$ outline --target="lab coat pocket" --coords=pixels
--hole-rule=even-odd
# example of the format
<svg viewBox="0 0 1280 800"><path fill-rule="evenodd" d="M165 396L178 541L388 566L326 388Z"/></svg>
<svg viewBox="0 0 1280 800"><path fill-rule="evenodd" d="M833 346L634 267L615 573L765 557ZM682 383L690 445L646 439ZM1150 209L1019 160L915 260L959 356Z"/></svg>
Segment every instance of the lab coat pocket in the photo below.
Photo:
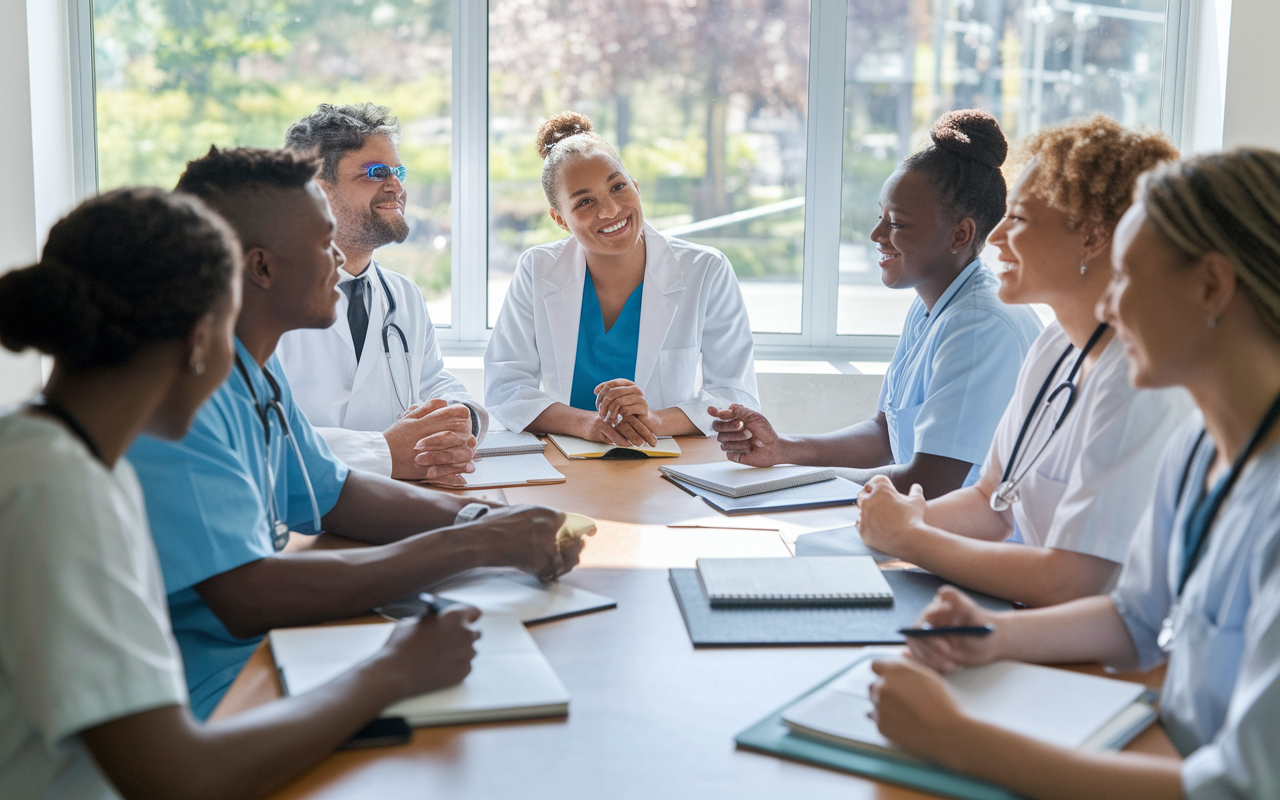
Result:
<svg viewBox="0 0 1280 800"><path fill-rule="evenodd" d="M1202 734L1218 730L1225 718L1245 647L1245 636L1241 620L1229 620L1224 624L1217 624L1203 608L1188 608L1183 619L1176 629L1175 652L1168 663L1168 684L1175 707L1193 707L1197 726Z"/></svg>
<svg viewBox="0 0 1280 800"><path fill-rule="evenodd" d="M1060 481L1048 476L1036 469L1022 480L1018 488L1019 502L1031 530L1020 529L1026 543L1038 546L1052 546L1045 539L1052 527L1052 523L1067 487L1067 481Z"/></svg>
<svg viewBox="0 0 1280 800"><path fill-rule="evenodd" d="M897 409L886 408L885 413L890 437L891 449L895 463L900 464L907 463L913 458L915 450L914 439L914 427L919 413L924 404L923 402L910 407Z"/></svg>
<svg viewBox="0 0 1280 800"><path fill-rule="evenodd" d="M663 349L660 353L660 364L659 369L664 406L670 406L689 401L696 397L698 389L698 374L700 347L691 347Z"/></svg>

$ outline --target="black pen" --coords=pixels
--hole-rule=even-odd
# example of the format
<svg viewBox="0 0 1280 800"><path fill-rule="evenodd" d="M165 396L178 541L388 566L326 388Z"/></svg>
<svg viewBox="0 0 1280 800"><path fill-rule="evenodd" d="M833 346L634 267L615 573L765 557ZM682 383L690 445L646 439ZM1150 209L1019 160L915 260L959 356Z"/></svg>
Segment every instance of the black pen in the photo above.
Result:
<svg viewBox="0 0 1280 800"><path fill-rule="evenodd" d="M991 623L979 626L933 627L926 623L922 626L917 628L900 628L897 632L902 635L910 637L919 637L953 635L985 636L995 632L995 625Z"/></svg>
<svg viewBox="0 0 1280 800"><path fill-rule="evenodd" d="M456 603L424 591L416 597L399 600L374 609L375 612L389 619L396 620L436 616L444 610Z"/></svg>

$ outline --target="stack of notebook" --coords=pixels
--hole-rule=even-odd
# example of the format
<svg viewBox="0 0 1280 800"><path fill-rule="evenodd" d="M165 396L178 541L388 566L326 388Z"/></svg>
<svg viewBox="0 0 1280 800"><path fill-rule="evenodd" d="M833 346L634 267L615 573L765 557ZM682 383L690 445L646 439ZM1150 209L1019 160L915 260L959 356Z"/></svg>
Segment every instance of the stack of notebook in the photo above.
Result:
<svg viewBox="0 0 1280 800"><path fill-rule="evenodd" d="M565 481L565 476L553 467L543 454L546 444L532 434L502 430L495 430L489 432L481 446L476 449L475 472L463 475L467 488L489 488L509 486L561 483Z"/></svg>
<svg viewBox="0 0 1280 800"><path fill-rule="evenodd" d="M667 479L690 494L700 497L718 511L728 515L824 507L854 504L861 488L858 484L836 477L832 469L784 465L768 467L752 467L725 461L696 465L660 466L660 470Z"/></svg>

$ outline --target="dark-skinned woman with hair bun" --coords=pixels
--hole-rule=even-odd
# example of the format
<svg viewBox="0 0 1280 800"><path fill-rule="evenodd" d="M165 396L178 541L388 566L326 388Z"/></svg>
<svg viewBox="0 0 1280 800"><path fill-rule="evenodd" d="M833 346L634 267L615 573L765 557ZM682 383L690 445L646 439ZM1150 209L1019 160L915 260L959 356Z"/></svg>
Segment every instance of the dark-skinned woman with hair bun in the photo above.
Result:
<svg viewBox="0 0 1280 800"><path fill-rule="evenodd" d="M879 221L869 236L878 248L881 279L889 288L914 290L916 295L882 386L875 417L829 434L780 436L761 413L737 406L721 411L715 424L721 446L731 460L756 467L788 463L842 468L842 476L861 484L881 474L905 491L918 483L929 498L975 482L1003 409L1013 392L1021 362L1043 326L1030 308L1005 306L998 297L999 280L979 256L1003 212L1007 187L1000 169L1009 149L997 120L985 111L964 110L945 113L932 127L930 144L904 161L886 181L881 192Z"/></svg>

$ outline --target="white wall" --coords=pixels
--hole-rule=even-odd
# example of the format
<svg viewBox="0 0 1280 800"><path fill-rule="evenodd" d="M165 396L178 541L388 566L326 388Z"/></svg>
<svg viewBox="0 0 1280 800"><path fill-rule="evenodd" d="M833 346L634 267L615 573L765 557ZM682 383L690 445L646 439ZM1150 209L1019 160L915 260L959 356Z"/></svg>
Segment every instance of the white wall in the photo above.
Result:
<svg viewBox="0 0 1280 800"><path fill-rule="evenodd" d="M1280 100L1277 96L1276 81L1280 74L1280 49L1277 45L1277 36L1280 32L1280 3L1275 0L1234 0L1230 4L1230 27L1224 102L1222 147L1229 148L1246 145L1267 147L1280 150Z"/></svg>
<svg viewBox="0 0 1280 800"><path fill-rule="evenodd" d="M4 191L0 192L0 272L34 263L52 222L67 212L73 203L69 66L65 16L67 6L55 0L8 1L0 6L0 105L6 111L5 124L0 125L0 151L6 159ZM39 358L32 352L16 355L0 348L0 406L26 398L39 388L41 381Z"/></svg>

